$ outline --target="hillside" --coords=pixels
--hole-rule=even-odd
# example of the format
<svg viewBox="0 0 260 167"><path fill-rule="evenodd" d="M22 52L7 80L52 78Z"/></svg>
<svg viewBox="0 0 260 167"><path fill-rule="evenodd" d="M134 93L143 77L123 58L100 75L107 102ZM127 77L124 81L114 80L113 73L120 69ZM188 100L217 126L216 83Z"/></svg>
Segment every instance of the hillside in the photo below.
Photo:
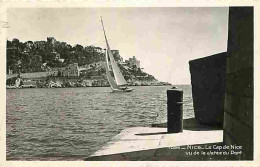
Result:
<svg viewBox="0 0 260 167"><path fill-rule="evenodd" d="M79 68L79 73L78 80L92 80L102 81L101 86L106 86L109 84L107 82L103 82L103 80L106 81L105 71L105 67L102 65L105 61L105 54L104 49L93 45L84 47L80 45L71 46L65 42L61 42L52 37L48 37L46 41L34 41L21 42L17 39L13 39L12 41L7 40L7 71L8 75L22 73L21 77L26 76L33 76L31 75L22 75L24 74L33 73L35 77L38 73L45 72L47 76L58 77L62 77L61 71L71 65L76 63ZM112 50L114 56L125 78L130 85L151 85L151 83L158 83L157 79L153 76L142 71L139 60L138 62L134 57L135 61L139 63L139 64L133 64L131 59L124 61L120 55L118 50ZM32 78L26 78L29 79L34 79Z"/></svg>

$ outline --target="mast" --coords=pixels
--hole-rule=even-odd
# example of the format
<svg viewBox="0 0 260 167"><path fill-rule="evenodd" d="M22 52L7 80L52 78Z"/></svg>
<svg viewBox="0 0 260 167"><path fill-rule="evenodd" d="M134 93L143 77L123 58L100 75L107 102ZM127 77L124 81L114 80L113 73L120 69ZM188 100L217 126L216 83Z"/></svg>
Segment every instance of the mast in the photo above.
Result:
<svg viewBox="0 0 260 167"><path fill-rule="evenodd" d="M106 42L107 48L111 49L110 48L108 44L108 41L106 35L103 23L102 17L101 16L101 21L104 34Z"/></svg>
<svg viewBox="0 0 260 167"><path fill-rule="evenodd" d="M127 83L122 74L121 71L118 66L117 63L114 58L110 48L108 42L105 31L102 19L102 18L101 16L101 21L102 25L105 38L107 47L107 53L110 59L111 65L112 65L112 69L114 74L115 80L117 85L120 86L127 85Z"/></svg>

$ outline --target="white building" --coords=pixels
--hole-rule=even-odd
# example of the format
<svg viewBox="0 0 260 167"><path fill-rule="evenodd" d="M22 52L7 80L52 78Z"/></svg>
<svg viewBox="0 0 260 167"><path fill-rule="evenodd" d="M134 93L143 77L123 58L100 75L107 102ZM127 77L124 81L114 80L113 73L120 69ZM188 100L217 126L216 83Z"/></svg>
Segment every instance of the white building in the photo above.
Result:
<svg viewBox="0 0 260 167"><path fill-rule="evenodd" d="M135 58L135 56L132 57L134 58L129 58L129 62L131 67L133 68L135 65L137 69L140 68L140 61Z"/></svg>
<svg viewBox="0 0 260 167"><path fill-rule="evenodd" d="M63 76L69 76L67 77L75 76L73 77L79 76L79 70L78 63L72 63L74 64L69 64L65 69L63 72Z"/></svg>

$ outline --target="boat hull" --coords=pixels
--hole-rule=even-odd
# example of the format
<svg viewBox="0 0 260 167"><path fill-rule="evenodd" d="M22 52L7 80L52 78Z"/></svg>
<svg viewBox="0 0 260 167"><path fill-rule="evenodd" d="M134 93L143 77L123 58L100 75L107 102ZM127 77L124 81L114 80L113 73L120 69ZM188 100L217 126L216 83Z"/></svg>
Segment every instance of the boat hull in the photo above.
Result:
<svg viewBox="0 0 260 167"><path fill-rule="evenodd" d="M134 90L132 89L127 89L123 90L119 89L113 89L112 92L115 93L119 93L123 92L121 93L126 92L130 92Z"/></svg>

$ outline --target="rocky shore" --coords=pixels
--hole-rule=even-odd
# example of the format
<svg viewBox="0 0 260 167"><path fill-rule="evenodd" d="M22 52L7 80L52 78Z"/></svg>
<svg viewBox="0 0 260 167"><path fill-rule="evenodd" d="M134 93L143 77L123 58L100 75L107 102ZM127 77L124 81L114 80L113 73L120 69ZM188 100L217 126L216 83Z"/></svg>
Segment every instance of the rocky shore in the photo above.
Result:
<svg viewBox="0 0 260 167"><path fill-rule="evenodd" d="M100 77L91 79L87 79L79 77L52 77L50 76L42 78L24 78L17 76L18 77L14 77L7 79L6 86L7 89L24 88L59 88L80 87L108 87L110 86L108 82L105 78ZM142 81L134 80L128 83L129 86L157 86L170 85L169 83L165 82L160 82L156 80L147 81L147 80Z"/></svg>

